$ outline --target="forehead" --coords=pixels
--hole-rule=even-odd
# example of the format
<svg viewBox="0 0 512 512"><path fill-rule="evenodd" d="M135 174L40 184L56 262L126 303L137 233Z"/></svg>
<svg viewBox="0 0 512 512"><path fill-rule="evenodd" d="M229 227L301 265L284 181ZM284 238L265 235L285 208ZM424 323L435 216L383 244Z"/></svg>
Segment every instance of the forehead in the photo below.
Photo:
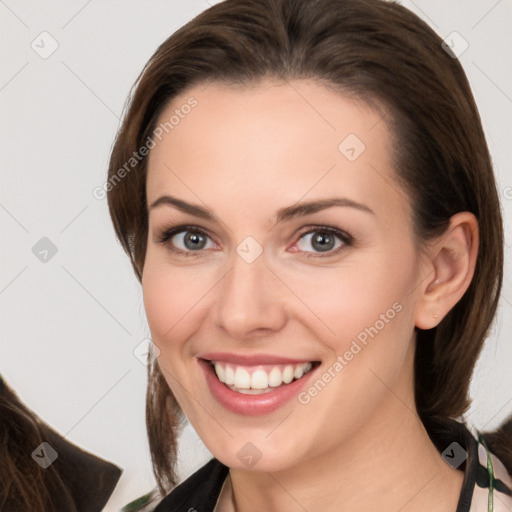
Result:
<svg viewBox="0 0 512 512"><path fill-rule="evenodd" d="M183 199L197 202L198 198L216 197L220 202L237 200L246 205L257 205L259 194L279 196L284 205L298 201L307 194L323 199L338 190L356 200L368 199L377 203L387 195L395 202L406 197L394 178L391 135L381 112L313 81L296 80L287 82L263 82L243 87L215 83L195 86L174 99L161 114L157 124L161 134L149 156L147 187L148 203L164 192L179 194Z"/></svg>

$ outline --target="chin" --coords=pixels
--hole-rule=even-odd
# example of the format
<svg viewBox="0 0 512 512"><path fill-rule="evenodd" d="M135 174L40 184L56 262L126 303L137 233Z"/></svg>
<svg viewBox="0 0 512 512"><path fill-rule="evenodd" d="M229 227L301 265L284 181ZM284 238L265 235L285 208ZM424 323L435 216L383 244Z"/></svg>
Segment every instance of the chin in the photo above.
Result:
<svg viewBox="0 0 512 512"><path fill-rule="evenodd" d="M206 439L205 444L214 457L225 465L232 469L247 471L277 472L289 469L305 458L304 449L296 446L297 442L295 441L288 446L283 446L283 442L266 440L261 436L253 436L245 434L231 438L221 443L213 441L214 445ZM304 446L303 442L299 442L299 446Z"/></svg>

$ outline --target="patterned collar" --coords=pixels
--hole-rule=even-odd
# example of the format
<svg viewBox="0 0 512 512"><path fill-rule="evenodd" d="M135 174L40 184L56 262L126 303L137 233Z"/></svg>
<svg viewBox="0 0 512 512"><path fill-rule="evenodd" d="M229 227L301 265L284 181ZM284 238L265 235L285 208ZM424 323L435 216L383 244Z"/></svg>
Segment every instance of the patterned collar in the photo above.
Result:
<svg viewBox="0 0 512 512"><path fill-rule="evenodd" d="M512 512L512 478L501 461L489 449L481 433L475 430L476 435L471 435L471 442L468 453L468 460L470 465L469 472L467 470L464 479L469 473L467 489L463 487L469 497L469 505L461 509L461 512Z"/></svg>

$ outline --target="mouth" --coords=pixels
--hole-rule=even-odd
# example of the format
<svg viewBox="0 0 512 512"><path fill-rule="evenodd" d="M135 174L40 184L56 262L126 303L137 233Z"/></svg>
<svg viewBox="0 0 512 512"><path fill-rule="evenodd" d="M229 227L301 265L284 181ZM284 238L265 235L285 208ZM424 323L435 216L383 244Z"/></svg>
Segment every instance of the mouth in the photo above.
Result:
<svg viewBox="0 0 512 512"><path fill-rule="evenodd" d="M240 355L225 353L209 353L196 358L204 374L206 382L212 396L224 409L238 415L249 416L261 416L269 414L283 407L297 397L304 388L312 381L321 364L319 360L299 360L260 354L256 355Z"/></svg>
<svg viewBox="0 0 512 512"><path fill-rule="evenodd" d="M317 361L312 361L296 363L276 364L266 364L249 366L247 365L239 365L222 361L209 360L208 362L211 369L219 381L232 391L242 394L251 395L257 395L264 394L275 391L287 386L292 383L303 378L321 363Z"/></svg>

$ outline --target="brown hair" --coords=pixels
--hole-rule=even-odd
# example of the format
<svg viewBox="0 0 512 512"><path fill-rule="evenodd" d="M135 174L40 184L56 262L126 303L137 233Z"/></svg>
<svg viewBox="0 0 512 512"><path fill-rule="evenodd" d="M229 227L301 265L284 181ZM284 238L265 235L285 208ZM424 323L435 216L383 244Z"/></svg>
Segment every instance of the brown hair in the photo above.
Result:
<svg viewBox="0 0 512 512"><path fill-rule="evenodd" d="M0 375L0 510L4 512L30 511L35 512L49 512L56 511L77 512L94 511L103 509L120 477L121 471L118 467L78 447L54 430L20 400L16 394L4 381ZM35 460L41 456L42 442L47 442L57 454L57 458L49 465L43 468Z"/></svg>
<svg viewBox="0 0 512 512"><path fill-rule="evenodd" d="M116 466L84 450L71 442L54 430L20 400L16 394L4 381L0 375L0 511L5 512L28 510L35 512L48 512L65 510L71 512L103 510L121 475L121 470ZM43 442L47 443L57 452L57 458L48 466L43 468L36 461L37 457L41 457Z"/></svg>
<svg viewBox="0 0 512 512"><path fill-rule="evenodd" d="M0 473L0 511L30 510L36 512L42 512L56 510L58 506L71 512L76 512L76 508L71 497L55 467L51 465L45 470L33 461L31 455L34 450L44 441L39 421L30 410L23 405L15 394L3 381L0 376L0 454L2 461L2 467Z"/></svg>
<svg viewBox="0 0 512 512"><path fill-rule="evenodd" d="M490 157L477 108L467 78L459 61L442 48L442 40L425 22L399 4L382 0L226 0L206 10L178 30L159 46L137 79L111 154L108 173L108 203L116 235L130 258L137 277L141 282L146 250L148 222L145 188L147 158L142 159L130 173L114 182L119 170L153 133L161 112L175 96L200 83L215 82L250 84L267 77L284 80L306 78L315 79L352 97L382 106L391 114L386 121L395 138L395 170L413 205L415 232L424 241L442 233L453 214L462 211L472 212L479 221L480 243L473 280L463 297L435 329L417 330L417 347L415 359L415 394L417 410L431 437L446 428L449 420L466 412L471 402L468 394L471 375L496 311L503 279L503 230L498 196ZM156 363L150 365L146 412L150 447L157 481L163 493L175 483L176 436L179 408ZM512 473L512 455L494 442L497 454Z"/></svg>

